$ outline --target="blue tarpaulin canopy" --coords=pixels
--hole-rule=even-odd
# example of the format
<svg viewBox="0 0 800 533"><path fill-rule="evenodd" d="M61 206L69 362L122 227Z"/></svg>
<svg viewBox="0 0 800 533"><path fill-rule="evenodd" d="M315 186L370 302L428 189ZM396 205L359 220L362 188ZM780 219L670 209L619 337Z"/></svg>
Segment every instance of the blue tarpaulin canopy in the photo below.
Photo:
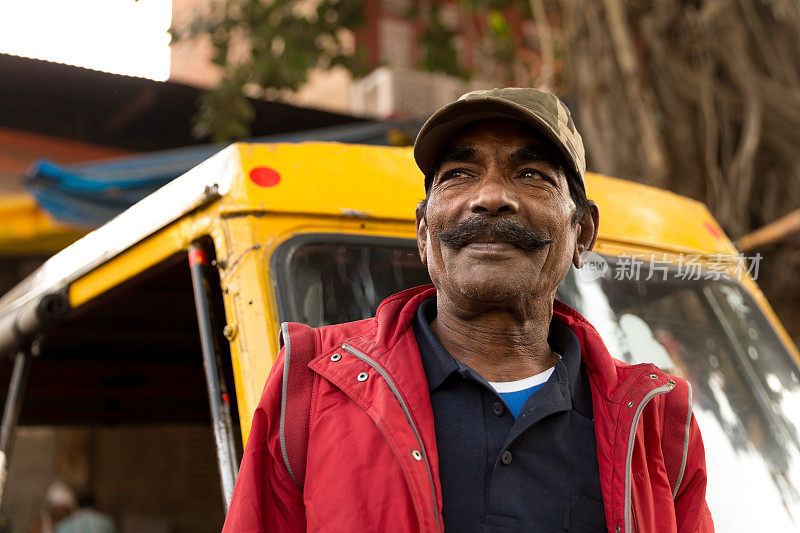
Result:
<svg viewBox="0 0 800 533"><path fill-rule="evenodd" d="M179 176L224 148L227 144L210 144L122 157L81 164L57 165L45 160L39 160L29 169L24 179L25 186L35 197L41 206L59 221L86 226L99 226L173 179ZM380 145L391 145L390 138L395 135L412 137L422 124L413 123L365 122L251 139L247 142L273 143L278 142L326 141Z"/></svg>

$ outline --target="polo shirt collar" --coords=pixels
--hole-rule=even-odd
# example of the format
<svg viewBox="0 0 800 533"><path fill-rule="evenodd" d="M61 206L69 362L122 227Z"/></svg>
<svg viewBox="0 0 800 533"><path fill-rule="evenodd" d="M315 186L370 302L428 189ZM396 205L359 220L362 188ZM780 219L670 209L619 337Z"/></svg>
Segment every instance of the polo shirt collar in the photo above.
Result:
<svg viewBox="0 0 800 533"><path fill-rule="evenodd" d="M455 360L443 346L431 329L430 324L437 316L437 301L434 297L422 301L417 311L413 327L420 349L424 371L428 382L429 390L433 391L443 384L446 379L453 373L459 370L459 362Z"/></svg>
<svg viewBox="0 0 800 533"><path fill-rule="evenodd" d="M450 375L456 372L486 382L483 378L467 366L450 355L430 328L430 323L436 318L437 312L436 298L432 297L423 301L418 308L413 326L415 335L419 344L422 361L428 384L429 390L433 391L442 385ZM564 365L566 372L566 379L572 401L572 407L588 418L592 418L591 400L587 376L581 366L581 347L578 339L570 328L554 316L549 327L548 342L552 350L561 355L560 363Z"/></svg>

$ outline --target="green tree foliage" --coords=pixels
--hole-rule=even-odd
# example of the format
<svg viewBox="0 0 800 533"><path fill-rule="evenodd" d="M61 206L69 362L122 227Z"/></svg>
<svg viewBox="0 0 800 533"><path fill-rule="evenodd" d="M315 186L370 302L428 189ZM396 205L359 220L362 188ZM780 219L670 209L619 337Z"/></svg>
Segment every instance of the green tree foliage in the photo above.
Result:
<svg viewBox="0 0 800 533"><path fill-rule="evenodd" d="M355 0L323 0L313 3L290 0L228 0L210 3L210 12L196 17L185 27L171 27L173 43L202 36L209 36L213 49L212 62L224 70L221 82L202 97L194 131L198 137L208 137L220 141L247 137L254 112L245 95L275 97L281 90L296 90L306 81L309 71L314 68L330 68L339 64L353 72L361 72L363 63L357 50L349 50L346 32L363 24L363 2Z"/></svg>
<svg viewBox="0 0 800 533"><path fill-rule="evenodd" d="M297 90L306 82L309 71L314 68L328 69L340 64L356 76L366 74L364 51L347 49L348 40L352 41L352 32L364 24L364 2L355 0L320 0L316 2L293 0L223 0L209 3L209 12L197 16L185 27L172 27L170 31L174 43L204 36L209 37L213 50L212 61L224 71L220 83L202 96L194 130L196 136L221 141L247 137L254 110L245 95L276 98L282 90ZM531 11L526 2L507 0L457 0L454 4L460 10L459 19L465 23L468 37L477 48L477 55L493 61L493 71L489 74L477 66L467 69L459 59L454 43L461 27L443 22L441 5L437 2L421 2L407 16L420 22L421 70L439 72L467 79L475 75L496 76L510 82L513 72L520 72L520 59L515 56L517 45L506 15L511 10L529 18Z"/></svg>
<svg viewBox="0 0 800 533"><path fill-rule="evenodd" d="M456 30L443 24L440 6L435 4L429 6L424 12L424 18L425 24L421 33L420 43L422 50L422 61L420 66L425 70L439 72L465 78L467 74L460 66L455 46L455 39L458 34ZM414 16L415 11L409 15Z"/></svg>

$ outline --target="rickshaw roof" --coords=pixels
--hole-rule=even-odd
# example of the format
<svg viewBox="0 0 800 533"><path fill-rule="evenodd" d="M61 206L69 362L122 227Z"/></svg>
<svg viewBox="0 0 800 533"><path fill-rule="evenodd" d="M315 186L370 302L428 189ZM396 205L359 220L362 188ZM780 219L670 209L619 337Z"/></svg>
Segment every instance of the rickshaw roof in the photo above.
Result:
<svg viewBox="0 0 800 533"><path fill-rule="evenodd" d="M343 217L414 222L415 205L425 196L422 174L413 161L411 148L384 147L333 143L308 142L296 144L233 144L163 187L57 254L0 299L0 318L37 296L61 289L74 280L179 219L192 216L194 210L212 202L218 202L217 216L234 216L238 213L291 213L301 215ZM646 185L592 173L587 173L587 195L599 205L600 219L599 240L668 251L691 252L707 255L735 253L735 249L703 204L697 201Z"/></svg>

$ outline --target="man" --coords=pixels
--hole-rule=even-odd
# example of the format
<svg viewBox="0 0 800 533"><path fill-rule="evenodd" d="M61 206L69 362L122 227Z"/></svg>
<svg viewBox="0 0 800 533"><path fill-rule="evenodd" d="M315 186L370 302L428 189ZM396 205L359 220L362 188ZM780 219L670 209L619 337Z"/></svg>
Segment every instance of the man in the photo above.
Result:
<svg viewBox="0 0 800 533"><path fill-rule="evenodd" d="M472 92L435 113L423 127L415 143L414 156L425 177L426 197L416 212L418 250L435 286L412 289L385 299L372 319L313 330L287 325L283 331L284 347L269 377L253 425L225 526L225 531L625 531L710 531L713 526L705 501L704 448L693 416L688 384L649 365L626 365L610 357L595 329L576 312L554 299L556 289L572 265L579 268L597 237L598 207L585 197L583 144L566 108L554 95L529 88Z"/></svg>

